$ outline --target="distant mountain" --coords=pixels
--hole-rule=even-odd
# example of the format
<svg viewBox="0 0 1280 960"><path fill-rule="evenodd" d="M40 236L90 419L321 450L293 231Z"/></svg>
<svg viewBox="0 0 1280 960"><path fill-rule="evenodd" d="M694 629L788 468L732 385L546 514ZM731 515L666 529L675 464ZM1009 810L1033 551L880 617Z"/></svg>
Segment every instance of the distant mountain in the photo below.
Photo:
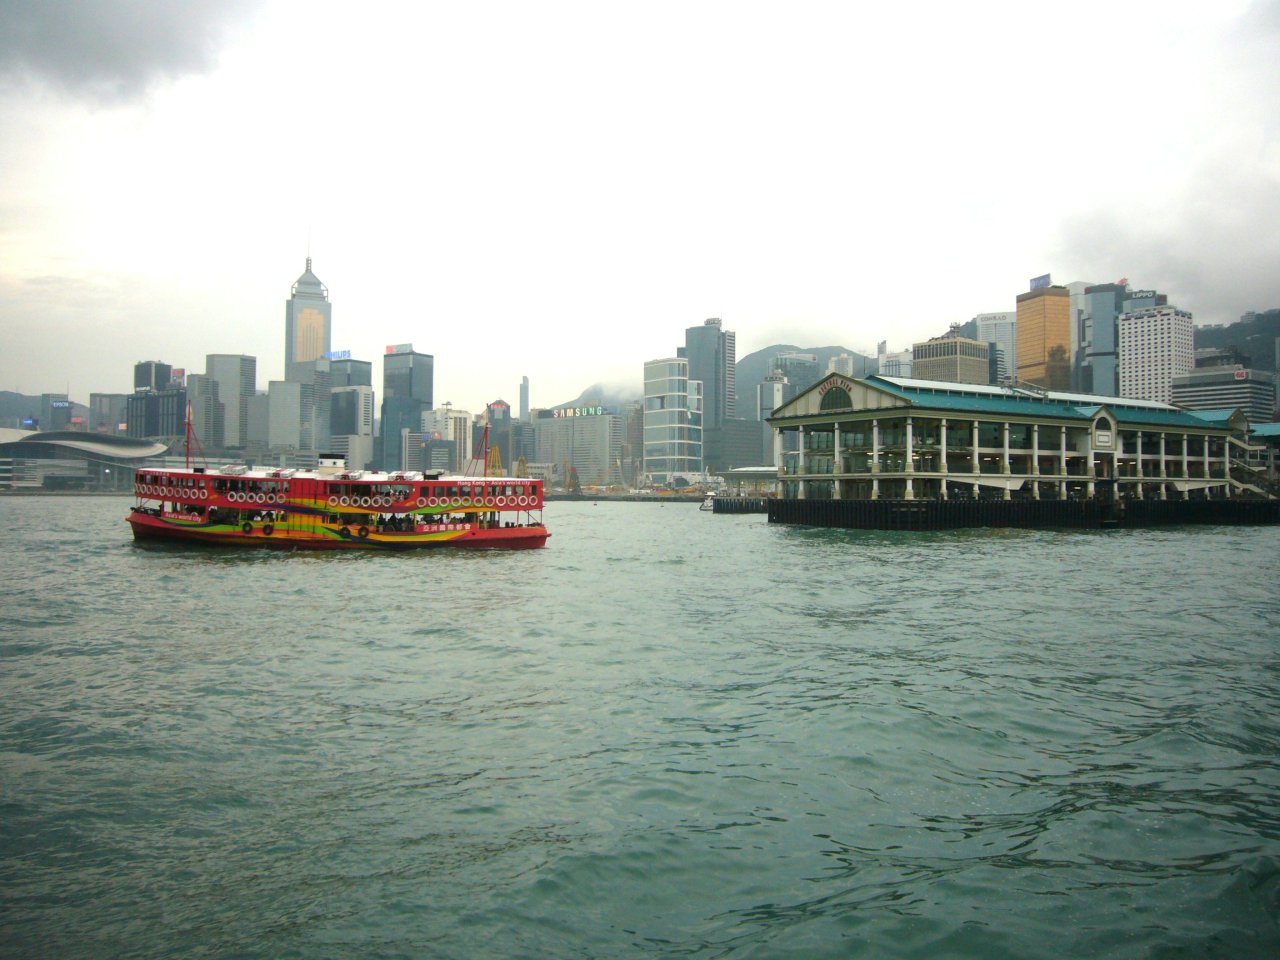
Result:
<svg viewBox="0 0 1280 960"><path fill-rule="evenodd" d="M830 359L841 354L850 354L855 358L854 375L859 377L874 373L877 367L875 358L865 356L843 346L803 347L787 344L775 344L752 353L738 360L736 367L736 381L738 388L738 416L749 416L755 401L755 389L772 368L773 360L781 353L799 353L816 355L820 368L825 369ZM643 384L639 382L631 384L595 384L582 391L577 398L556 406L572 407L598 403L610 408L621 409L626 403L643 398Z"/></svg>
<svg viewBox="0 0 1280 960"><path fill-rule="evenodd" d="M775 344L752 353L738 360L736 373L737 395L737 410L739 417L749 417L755 403L755 388L762 383L772 368L773 360L779 355L785 353L813 354L817 357L820 368L824 370L831 359L841 354L851 354L854 358L854 376L859 377L874 373L877 368L876 358L865 356L844 346L803 347L787 344Z"/></svg>
<svg viewBox="0 0 1280 960"><path fill-rule="evenodd" d="M627 384L609 384L597 383L583 390L577 398L555 406L559 407L575 407L598 404L620 410L626 403L643 398L643 383Z"/></svg>
<svg viewBox="0 0 1280 960"><path fill-rule="evenodd" d="M0 391L0 426L18 427L24 418L29 417L38 419L41 414L41 397L26 395L11 391ZM87 417L87 407L83 404L72 401L72 417Z"/></svg>
<svg viewBox="0 0 1280 960"><path fill-rule="evenodd" d="M40 398L27 396L22 394L10 391L0 391L0 419L7 420L29 416L38 416L40 411Z"/></svg>
<svg viewBox="0 0 1280 960"><path fill-rule="evenodd" d="M1194 344L1197 349L1217 348L1222 349L1233 347L1250 357L1252 368L1266 370L1280 369L1280 347L1276 344L1280 336L1280 308L1254 314L1252 318L1217 327L1195 327L1194 332Z"/></svg>

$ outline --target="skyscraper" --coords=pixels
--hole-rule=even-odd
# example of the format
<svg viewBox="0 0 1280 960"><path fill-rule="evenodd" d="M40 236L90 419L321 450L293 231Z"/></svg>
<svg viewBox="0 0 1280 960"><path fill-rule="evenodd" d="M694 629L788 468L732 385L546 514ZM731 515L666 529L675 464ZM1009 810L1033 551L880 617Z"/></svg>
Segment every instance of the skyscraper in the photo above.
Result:
<svg viewBox="0 0 1280 960"><path fill-rule="evenodd" d="M1191 313L1168 305L1129 309L1118 318L1119 344L1119 396L1169 403L1173 402L1173 378L1191 373L1194 369L1193 322Z"/></svg>
<svg viewBox="0 0 1280 960"><path fill-rule="evenodd" d="M330 369L333 388L353 386L373 386L371 361L365 361L344 357L345 358L330 360Z"/></svg>
<svg viewBox="0 0 1280 960"><path fill-rule="evenodd" d="M1012 379L1016 371L1016 311L1003 311L979 314L973 318L976 329L975 339L996 345L997 382L1004 382Z"/></svg>
<svg viewBox="0 0 1280 960"><path fill-rule="evenodd" d="M703 472L702 441L702 383L689 377L689 364L686 358L677 357L647 361L644 366L644 471L649 484L666 485L676 478L699 474Z"/></svg>
<svg viewBox="0 0 1280 960"><path fill-rule="evenodd" d="M433 356L414 351L411 344L388 345L383 361L383 385L381 409L381 425L378 443L378 466L389 471L404 469L402 443L405 432L420 433L422 428L422 413L433 408Z"/></svg>
<svg viewBox="0 0 1280 960"><path fill-rule="evenodd" d="M204 450L210 451L222 448L225 444L225 406L221 401L218 381L210 376L192 373L186 377L187 398L192 432Z"/></svg>
<svg viewBox="0 0 1280 960"><path fill-rule="evenodd" d="M1083 393L1106 396L1118 396L1118 374L1117 321L1128 293L1127 282L1092 285L1086 288L1083 295L1079 355L1074 387Z"/></svg>
<svg viewBox="0 0 1280 960"><path fill-rule="evenodd" d="M912 375L915 379L963 383L986 384L990 382L989 343L957 335L958 325L953 325L952 334L913 344L912 353Z"/></svg>
<svg viewBox="0 0 1280 960"><path fill-rule="evenodd" d="M703 326L686 328L684 347L677 350L677 356L688 360L688 379L701 381L703 386L703 427L708 430L720 428L726 419L736 418L736 334L722 329L722 322L718 317L704 320Z"/></svg>
<svg viewBox="0 0 1280 960"><path fill-rule="evenodd" d="M256 393L256 358L251 356L210 354L206 356L206 375L216 381L218 386L218 397L223 409L223 446L234 449L244 448L248 441L248 401Z"/></svg>
<svg viewBox="0 0 1280 960"><path fill-rule="evenodd" d="M374 396L372 387L365 384L336 385L330 392L330 437L327 451L343 456L350 469L366 469L374 457Z"/></svg>
<svg viewBox="0 0 1280 960"><path fill-rule="evenodd" d="M134 392L149 390L158 392L169 389L172 377L172 369L171 365L155 361L136 362L134 369Z"/></svg>
<svg viewBox="0 0 1280 960"><path fill-rule="evenodd" d="M331 309L326 288L311 271L311 257L307 257L305 271L292 286L292 294L286 306L285 380L300 381L300 365L323 358L331 349Z"/></svg>
<svg viewBox="0 0 1280 960"><path fill-rule="evenodd" d="M1046 276L1044 284L1016 297L1016 375L1018 380L1052 390L1066 391L1070 389L1071 357L1071 306L1070 293L1066 287L1050 285Z"/></svg>
<svg viewBox="0 0 1280 960"><path fill-rule="evenodd" d="M297 382L301 384L300 399L300 451L317 454L327 452L330 437L331 395L331 361L320 359L296 365Z"/></svg>

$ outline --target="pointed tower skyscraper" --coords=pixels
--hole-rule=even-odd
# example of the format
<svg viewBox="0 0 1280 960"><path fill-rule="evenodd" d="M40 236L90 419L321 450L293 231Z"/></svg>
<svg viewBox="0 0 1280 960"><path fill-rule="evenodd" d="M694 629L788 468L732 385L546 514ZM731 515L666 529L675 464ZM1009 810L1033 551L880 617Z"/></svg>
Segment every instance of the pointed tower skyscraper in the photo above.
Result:
<svg viewBox="0 0 1280 960"><path fill-rule="evenodd" d="M285 380L299 382L308 379L301 369L308 363L325 357L331 350L331 305L328 300L327 289L311 271L312 259L307 257L305 271L292 286L292 294L286 306Z"/></svg>

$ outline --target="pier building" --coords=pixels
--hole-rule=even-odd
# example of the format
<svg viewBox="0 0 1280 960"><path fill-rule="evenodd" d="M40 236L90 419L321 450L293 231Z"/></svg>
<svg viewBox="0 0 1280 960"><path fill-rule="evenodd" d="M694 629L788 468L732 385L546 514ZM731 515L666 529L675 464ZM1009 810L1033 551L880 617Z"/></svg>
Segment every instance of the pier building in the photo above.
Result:
<svg viewBox="0 0 1280 960"><path fill-rule="evenodd" d="M1241 410L1192 411L1162 402L987 385L974 385L874 375L859 381L833 373L771 413L782 498L844 500L911 499L1204 499L1263 493L1232 473L1233 465L1242 466L1249 451L1247 418Z"/></svg>

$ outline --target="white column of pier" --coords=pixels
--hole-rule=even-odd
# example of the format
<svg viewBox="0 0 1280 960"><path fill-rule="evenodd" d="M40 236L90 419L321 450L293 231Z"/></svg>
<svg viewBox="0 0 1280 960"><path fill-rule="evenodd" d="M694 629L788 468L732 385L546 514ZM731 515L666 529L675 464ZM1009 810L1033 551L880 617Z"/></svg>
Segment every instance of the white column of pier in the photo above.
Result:
<svg viewBox="0 0 1280 960"><path fill-rule="evenodd" d="M1060 479L1060 498L1065 499L1067 495L1067 481L1065 478L1067 475L1067 443L1068 429L1066 425L1060 426L1060 450L1058 472L1063 479Z"/></svg>
<svg viewBox="0 0 1280 960"><path fill-rule="evenodd" d="M949 475L949 471L947 457L947 430L948 424L946 418L942 418L940 422L940 449L941 497L942 501L948 499L947 494L947 479Z"/></svg>
<svg viewBox="0 0 1280 960"><path fill-rule="evenodd" d="M1230 482L1230 440L1224 437L1223 466L1225 484L1223 488L1226 498L1232 498L1232 490Z"/></svg>
<svg viewBox="0 0 1280 960"><path fill-rule="evenodd" d="M879 499L879 481L878 477L880 470L880 439L878 419L872 419L872 458L871 462L872 484L872 500Z"/></svg>
<svg viewBox="0 0 1280 960"><path fill-rule="evenodd" d="M1159 491L1159 499L1163 500L1167 500L1167 433L1162 430L1160 434L1159 473L1161 480Z"/></svg>
<svg viewBox="0 0 1280 960"><path fill-rule="evenodd" d="M976 478L980 472L979 451L979 422L976 418L972 423L972 438L971 447L972 473L976 476L972 486L972 492L975 499L979 498L980 485Z"/></svg>
<svg viewBox="0 0 1280 960"><path fill-rule="evenodd" d="M905 499L914 499L913 478L914 467L913 462L913 426L912 417L908 416L906 420L905 429L905 472L907 474L905 484Z"/></svg>
<svg viewBox="0 0 1280 960"><path fill-rule="evenodd" d="M1010 423L1006 420L1002 425L1002 439L1003 445L1001 471L1006 480L1003 495L1003 499L1007 500L1011 499L1011 492L1007 481L1011 474L1010 451L1010 443L1009 439L1010 431Z"/></svg>
<svg viewBox="0 0 1280 960"><path fill-rule="evenodd" d="M1096 490L1096 475L1095 452L1092 445L1093 437L1093 431L1091 427L1088 431L1087 458L1087 466L1086 475L1088 479L1086 486L1087 496L1091 499L1095 496Z"/></svg>
<svg viewBox="0 0 1280 960"><path fill-rule="evenodd" d="M799 436L797 466L797 499L806 499L807 480L802 477L807 471L806 443L806 430L802 424L798 429Z"/></svg>
<svg viewBox="0 0 1280 960"><path fill-rule="evenodd" d="M843 499L843 482L841 478L844 472L842 461L840 424L836 422L833 426L833 475L834 495L835 499Z"/></svg>
<svg viewBox="0 0 1280 960"><path fill-rule="evenodd" d="M1143 484L1144 477L1142 432L1139 429L1135 434L1136 440L1136 451L1135 456L1137 485L1136 499L1144 499Z"/></svg>
<svg viewBox="0 0 1280 960"><path fill-rule="evenodd" d="M1030 473L1033 486L1033 498L1039 500L1040 496L1039 477L1040 473L1039 462L1039 424L1032 424L1032 461Z"/></svg>

